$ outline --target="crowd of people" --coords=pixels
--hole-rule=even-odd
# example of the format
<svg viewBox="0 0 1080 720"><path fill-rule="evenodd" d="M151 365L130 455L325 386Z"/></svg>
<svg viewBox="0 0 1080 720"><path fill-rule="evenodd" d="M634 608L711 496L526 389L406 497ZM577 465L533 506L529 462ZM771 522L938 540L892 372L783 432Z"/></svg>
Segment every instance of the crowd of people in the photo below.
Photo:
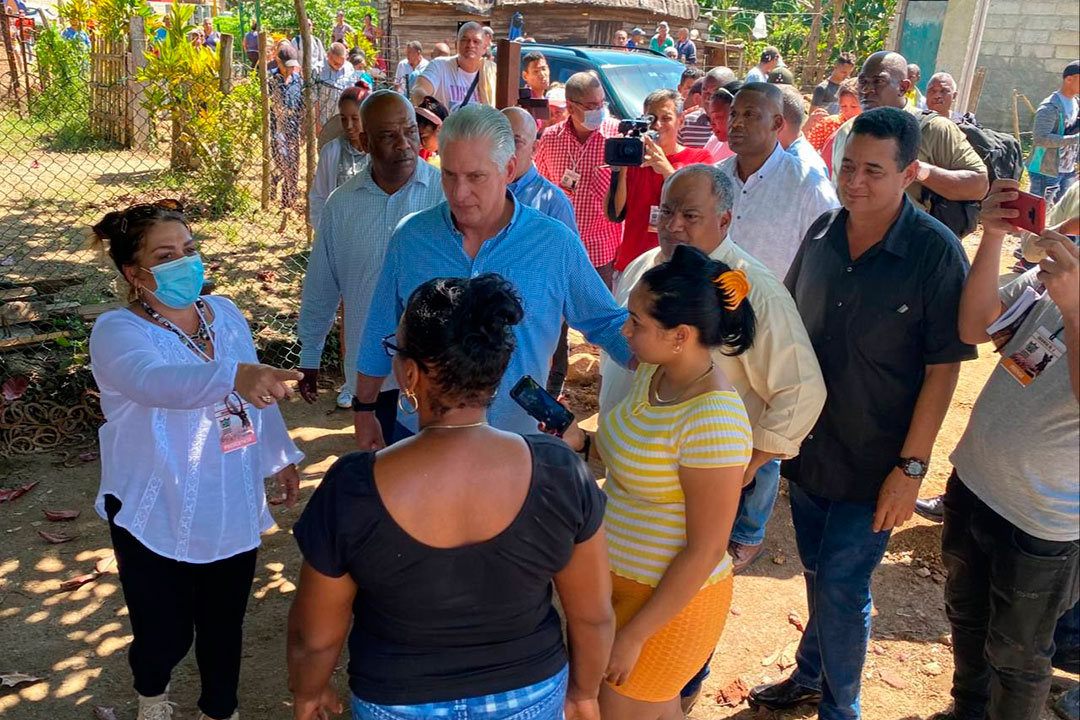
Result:
<svg viewBox="0 0 1080 720"><path fill-rule="evenodd" d="M89 346L105 414L98 512L109 521L134 635L130 653L141 720L169 720L169 675L195 639L203 718L236 718L243 615L269 503L297 501L301 454L290 440L278 404L297 388L305 402L318 402L325 342L341 308L345 381L336 402L353 410L356 451L333 463L293 528L303 562L288 625L288 669L296 719L313 720L346 710L330 684L342 648L348 645L349 710L358 720L428 718L662 720L685 717L700 692L742 572L758 557L784 476L810 612L790 677L751 689L750 705L776 711L812 703L823 720L860 717L860 689L871 626L871 579L895 530L911 518L963 363L992 338L1002 354L950 459L953 472L941 505L947 615L953 630L953 705L941 719L1037 720L1048 695L1054 662L1076 670L1076 641L1060 628L1076 613L1080 572L1080 266L1076 150L1080 62L1071 62L1037 116L1029 186L1055 203L1046 231L1023 238L1033 268L998 287L1003 240L1016 230L1018 180L994 178L953 118L956 82L944 72L932 75L925 98L912 91L918 71L896 52L841 56L809 99L790 86L777 49L768 47L743 81L727 68L698 69L688 36L661 23L648 45L688 63L678 88L658 88L644 100L643 162L638 168L605 165L603 147L620 133L597 74L580 71L555 88L542 51L523 56L521 86L549 112L495 108L491 34L469 22L458 31L456 53L410 43L390 90L337 83L348 53L336 37L326 54L321 124L340 123L341 135L323 145L311 206L315 237L301 298L299 370L260 366L243 315L225 298L201 295L203 267L185 215L166 202L110 213L94 228L131 291L129 307L101 316ZM598 429L590 436L575 422L558 434L515 403L515 386L530 377L558 398L565 378L570 326L602 350ZM277 47L280 153L292 157L296 46ZM982 241L971 264L940 205L981 202ZM595 452L607 471L601 490L586 463ZM616 33L615 44L646 43L637 29ZM1017 316L1005 333L987 330L1007 311ZM261 478L278 479L282 493L267 501ZM294 200L296 175L281 179Z"/></svg>

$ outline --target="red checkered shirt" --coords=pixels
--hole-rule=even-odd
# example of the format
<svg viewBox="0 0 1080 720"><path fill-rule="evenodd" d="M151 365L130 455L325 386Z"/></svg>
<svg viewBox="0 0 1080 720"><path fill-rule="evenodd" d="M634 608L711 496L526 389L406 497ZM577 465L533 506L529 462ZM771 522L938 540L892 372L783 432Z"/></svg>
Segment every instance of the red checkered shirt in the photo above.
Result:
<svg viewBox="0 0 1080 720"><path fill-rule="evenodd" d="M614 223L607 220L605 199L610 183L611 170L604 166L604 140L617 136L618 122L609 118L582 144L578 139L568 119L547 129L536 145L535 162L540 174L558 186L568 195L573 206L580 236L593 266L600 267L612 262L622 239L623 223ZM567 170L573 170L581 176L572 192L560 184Z"/></svg>

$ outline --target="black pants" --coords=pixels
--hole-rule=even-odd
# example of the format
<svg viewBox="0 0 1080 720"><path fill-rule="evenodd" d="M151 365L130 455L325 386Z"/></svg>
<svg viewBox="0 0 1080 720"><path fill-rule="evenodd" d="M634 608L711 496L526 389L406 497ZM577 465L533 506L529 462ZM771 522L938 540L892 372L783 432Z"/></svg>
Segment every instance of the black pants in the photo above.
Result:
<svg viewBox="0 0 1080 720"><path fill-rule="evenodd" d="M236 709L242 646L242 624L253 581L257 551L253 549L225 559L205 564L186 563L165 558L148 549L126 530L112 522L122 505L116 497L106 496L106 505L112 540L133 632L133 640L129 654L136 692L144 696L157 696L165 691L173 669L186 656L194 640L196 657L201 681L200 710L211 718L228 719Z"/></svg>
<svg viewBox="0 0 1080 720"><path fill-rule="evenodd" d="M385 444L389 445L393 442L395 431L398 409L397 404L399 397L400 391L396 389L380 392L377 397L375 414L381 428Z"/></svg>
<svg viewBox="0 0 1080 720"><path fill-rule="evenodd" d="M954 471L947 484L942 549L948 576L945 592L947 614L951 623L955 666L952 692L957 720L1036 720L1041 716L1051 685L1055 627L1059 618L1077 602L1080 543L1041 540L1014 526L975 496Z"/></svg>

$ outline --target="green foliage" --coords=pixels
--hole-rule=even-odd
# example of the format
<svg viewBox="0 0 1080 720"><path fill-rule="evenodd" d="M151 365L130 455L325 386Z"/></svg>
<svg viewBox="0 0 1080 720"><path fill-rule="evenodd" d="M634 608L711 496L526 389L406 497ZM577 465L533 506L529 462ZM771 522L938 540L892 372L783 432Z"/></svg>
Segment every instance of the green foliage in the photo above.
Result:
<svg viewBox="0 0 1080 720"><path fill-rule="evenodd" d="M171 123L171 144L170 167L175 170L192 169L194 161L193 144L195 139L189 126L202 110L216 102L219 94L218 60L215 52L205 47L195 48L186 37L196 27L191 23L193 7L174 0L168 15L170 22L165 38L154 45L155 52L146 52L147 65L139 71L138 79L147 83L145 106L154 118L166 113Z"/></svg>
<svg viewBox="0 0 1080 720"><path fill-rule="evenodd" d="M756 64L764 47L771 44L779 49L789 65L796 64L805 58L809 49L806 44L813 18L810 3L806 0L698 0L704 17L712 17L710 33L727 41L743 41L746 47L745 56L747 65ZM830 61L835 59L841 51L853 51L860 61L873 52L883 48L897 0L846 0L838 23L836 47L827 47L832 23L832 3L824 1L818 54ZM767 15L768 36L762 40L755 39L751 33L757 12L782 13L778 15Z"/></svg>
<svg viewBox="0 0 1080 720"><path fill-rule="evenodd" d="M215 218L246 209L253 199L240 183L245 162L251 157L251 148L257 146L261 129L261 96L257 78L250 77L235 86L228 95L219 93L216 102L207 105L189 125L196 142L196 152L199 160L195 178L195 195L205 204L209 217Z"/></svg>
<svg viewBox="0 0 1080 720"><path fill-rule="evenodd" d="M150 30L155 14L146 0L93 0L93 7L97 25L97 32L108 39L118 40L128 35L130 31L130 20L135 17L144 17L147 22L147 29Z"/></svg>
<svg viewBox="0 0 1080 720"><path fill-rule="evenodd" d="M104 143L91 132L89 115L90 97L87 76L89 57L85 44L75 39L64 39L56 27L51 26L39 33L36 44L38 68L44 87L42 91L31 96L30 107L31 117L43 126L38 139L45 139L49 149L57 151L80 151L101 147Z"/></svg>
<svg viewBox="0 0 1080 720"><path fill-rule="evenodd" d="M82 29L86 29L88 23L94 16L93 0L62 0L57 7L57 13L62 21L70 25L78 24Z"/></svg>
<svg viewBox="0 0 1080 720"><path fill-rule="evenodd" d="M336 22L336 14L339 9L344 10L347 23L357 29L363 27L363 18L366 14L371 16L373 24L378 24L378 14L373 2L366 0L306 0L305 7L308 16L312 23L314 33L325 41L329 40L331 29ZM264 0L261 4L261 13L263 29L288 31L290 38L297 33L299 26L293 0ZM245 15L251 14L252 18L254 4L245 3Z"/></svg>

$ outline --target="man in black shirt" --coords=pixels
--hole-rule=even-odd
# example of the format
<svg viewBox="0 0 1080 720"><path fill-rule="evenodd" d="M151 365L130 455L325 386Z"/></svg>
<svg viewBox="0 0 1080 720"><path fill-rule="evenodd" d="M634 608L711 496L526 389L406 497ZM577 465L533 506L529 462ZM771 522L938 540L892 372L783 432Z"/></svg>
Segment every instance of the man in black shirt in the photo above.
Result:
<svg viewBox="0 0 1080 720"><path fill-rule="evenodd" d="M818 108L824 108L828 113L833 115L838 114L838 91L842 82L852 75L855 64L855 56L849 52L841 52L832 71L831 75L815 87L812 97L811 110Z"/></svg>
<svg viewBox="0 0 1080 720"><path fill-rule="evenodd" d="M957 326L959 300L969 265L957 239L943 224L916 208L903 192L918 172L919 126L914 116L899 109L881 108L864 113L856 121L837 179L842 208L824 214L809 230L784 282L794 297L818 357L829 394L822 413L796 458L783 464L783 474L791 481L790 498L798 548L805 570L810 615L797 653L797 668L790 679L752 689L750 704L776 710L818 700L821 718L859 718L860 679L870 631L870 578L884 554L891 530L910 519L936 436L950 404L962 361L976 357L975 349L959 340Z"/></svg>

